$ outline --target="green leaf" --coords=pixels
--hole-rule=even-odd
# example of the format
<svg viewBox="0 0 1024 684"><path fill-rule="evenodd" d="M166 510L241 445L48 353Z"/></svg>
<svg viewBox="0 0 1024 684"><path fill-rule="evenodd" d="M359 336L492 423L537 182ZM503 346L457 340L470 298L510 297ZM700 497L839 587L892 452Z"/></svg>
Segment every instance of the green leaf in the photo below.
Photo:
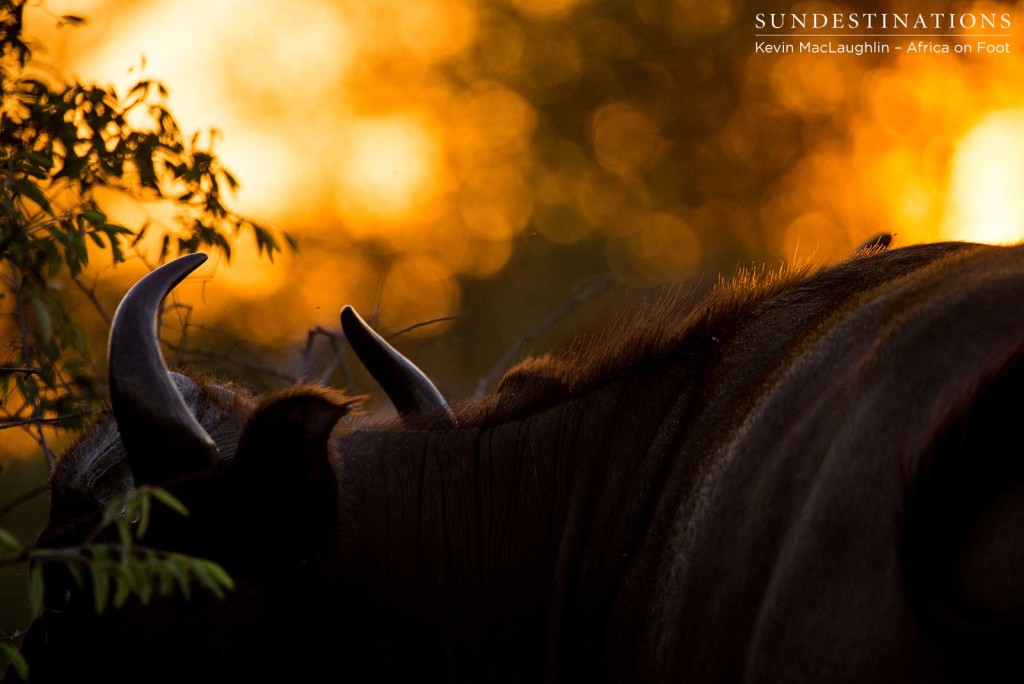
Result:
<svg viewBox="0 0 1024 684"><path fill-rule="evenodd" d="M49 174L47 173L48 169L39 167L28 163L19 164L19 170L24 173L34 178L42 180L48 178Z"/></svg>
<svg viewBox="0 0 1024 684"><path fill-rule="evenodd" d="M0 551L5 552L15 551L21 548L21 542L10 532L4 528L0 528Z"/></svg>
<svg viewBox="0 0 1024 684"><path fill-rule="evenodd" d="M187 567L184 561L181 557L176 556L165 561L166 566L178 584L179 589L185 599L190 601L191 595L191 581Z"/></svg>
<svg viewBox="0 0 1024 684"><path fill-rule="evenodd" d="M88 234L89 238L101 249L107 247L102 237L102 234L94 231L89 233Z"/></svg>
<svg viewBox="0 0 1024 684"><path fill-rule="evenodd" d="M160 488L153 488L149 490L156 499L172 510L185 517L189 517L190 513L183 503L167 491Z"/></svg>
<svg viewBox="0 0 1024 684"><path fill-rule="evenodd" d="M33 297L30 301L32 308L36 315L39 334L45 344L49 344L53 336L53 325L51 317L44 304L37 298ZM48 369L42 368L40 370L42 373ZM46 380L48 384L52 384L50 380Z"/></svg>
<svg viewBox="0 0 1024 684"><path fill-rule="evenodd" d="M139 504L139 517L135 533L137 539L141 540L148 528L150 517L151 505L149 496L141 496Z"/></svg>
<svg viewBox="0 0 1024 684"><path fill-rule="evenodd" d="M152 571L158 580L157 591L160 596L167 597L174 593L175 585L175 579L168 563L155 560L151 560Z"/></svg>
<svg viewBox="0 0 1024 684"><path fill-rule="evenodd" d="M26 197L31 200L50 215L56 216L48 200L42 190L34 183L26 179L15 179L11 184L13 188L17 193Z"/></svg>
<svg viewBox="0 0 1024 684"><path fill-rule="evenodd" d="M21 153L30 161L37 166L46 169L53 167L53 158L50 154L45 155L32 151L25 151Z"/></svg>
<svg viewBox="0 0 1024 684"><path fill-rule="evenodd" d="M6 660L15 671L20 678L24 681L28 681L28 664L18 649L12 645L6 642L0 641L0 657Z"/></svg>
<svg viewBox="0 0 1024 684"><path fill-rule="evenodd" d="M104 213L96 210L86 210L81 212L81 216L98 228L103 228L106 224L106 217Z"/></svg>
<svg viewBox="0 0 1024 684"><path fill-rule="evenodd" d="M41 613L43 605L44 584L41 563L38 563L32 567L30 574L29 601L33 616L37 616Z"/></svg>
<svg viewBox="0 0 1024 684"><path fill-rule="evenodd" d="M147 221L141 227L135 235L134 239L131 241L130 246L135 247L143 238L151 224Z"/></svg>
<svg viewBox="0 0 1024 684"><path fill-rule="evenodd" d="M146 565L141 562L133 564L131 568L135 579L135 586L136 592L140 600L144 605L149 603L155 591L152 573Z"/></svg>
<svg viewBox="0 0 1024 684"><path fill-rule="evenodd" d="M122 564L127 564L132 550L132 546L131 523L125 518L121 518L116 525L122 548L121 561Z"/></svg>
<svg viewBox="0 0 1024 684"><path fill-rule="evenodd" d="M128 568L132 574L140 599L144 604L148 604L152 596L154 588L153 583L153 578L156 574L156 569L159 565L159 561L155 559L152 554L146 554L137 558Z"/></svg>
<svg viewBox="0 0 1024 684"><path fill-rule="evenodd" d="M210 561L203 561L203 564L213 581L219 586L232 591L235 587L234 581L226 571L217 563Z"/></svg>
<svg viewBox="0 0 1024 684"><path fill-rule="evenodd" d="M102 229L107 235L112 237L116 235L134 235L134 233L131 229L116 223L112 223L108 221L103 227Z"/></svg>
<svg viewBox="0 0 1024 684"><path fill-rule="evenodd" d="M78 563L70 562L65 566L72 578L78 588L84 589L84 580L80 566Z"/></svg>
<svg viewBox="0 0 1024 684"><path fill-rule="evenodd" d="M209 561L196 559L192 559L192 570L201 585L221 600L225 597L225 589L233 585L230 579L221 567Z"/></svg>
<svg viewBox="0 0 1024 684"><path fill-rule="evenodd" d="M110 591L110 577L108 569L102 564L95 563L90 566L90 571L92 578L95 611L98 615L103 612L107 603Z"/></svg>
<svg viewBox="0 0 1024 684"><path fill-rule="evenodd" d="M107 504L104 510L104 513L100 523L100 527L104 528L108 526L116 520L121 517L124 506L124 500L119 498Z"/></svg>
<svg viewBox="0 0 1024 684"><path fill-rule="evenodd" d="M113 601L114 610L121 608L133 594L133 576L130 570L124 567L118 567L115 571L115 584L116 586Z"/></svg>

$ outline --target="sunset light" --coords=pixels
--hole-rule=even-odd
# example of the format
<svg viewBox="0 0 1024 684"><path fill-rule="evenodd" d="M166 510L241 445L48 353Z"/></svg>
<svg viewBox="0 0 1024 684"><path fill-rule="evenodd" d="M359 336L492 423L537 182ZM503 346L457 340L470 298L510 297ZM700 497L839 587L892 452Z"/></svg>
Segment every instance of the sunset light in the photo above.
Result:
<svg viewBox="0 0 1024 684"><path fill-rule="evenodd" d="M299 249L264 258L248 228L229 233L232 259L216 254L198 273L203 282L181 295L201 297L208 321L194 321L218 342L237 336L276 354L266 367L293 366L310 330L335 330L344 303L371 312L385 332L414 327L407 339L427 343L455 386L476 388L477 378L521 335L570 297L579 279L610 273L623 288L710 282L740 266L787 261L817 265L846 260L854 246L880 231L893 232L897 246L948 239L1001 243L1024 238L1024 61L1019 48L1005 54L900 51L864 54L768 54L754 50L756 4L749 0L597 3L592 0L260 0L258 12L249 0L48 0L25 4L25 27L42 70L71 82L114 86L122 99L141 77L165 84L168 96L160 100L198 151L214 155L239 183L222 180L219 192L230 211L295 239ZM113 267L109 243L91 240L80 281L57 284L83 312L93 297L108 315L126 286L157 264L166 235L171 257L187 234L175 196L99 186L93 196L112 221L147 233L126 250L127 263ZM99 360L107 330L101 313L90 326ZM128 117L132 126L154 130L144 105ZM1005 37L1018 42L1024 23L1014 19ZM978 2L975 12L1003 12L995 4ZM856 11L841 2L822 12ZM84 22L60 20L64 13L83 16ZM10 320L0 332L17 337Z"/></svg>
<svg viewBox="0 0 1024 684"><path fill-rule="evenodd" d="M950 210L944 230L950 238L990 243L1015 243L1024 238L1024 110L992 113L971 130L958 145L953 161L950 189Z"/></svg>
<svg viewBox="0 0 1024 684"><path fill-rule="evenodd" d="M392 117L379 119L353 122L340 149L334 151L339 167L338 195L343 214L380 219L400 219L418 204L426 200L437 173L436 150L424 125L412 118Z"/></svg>

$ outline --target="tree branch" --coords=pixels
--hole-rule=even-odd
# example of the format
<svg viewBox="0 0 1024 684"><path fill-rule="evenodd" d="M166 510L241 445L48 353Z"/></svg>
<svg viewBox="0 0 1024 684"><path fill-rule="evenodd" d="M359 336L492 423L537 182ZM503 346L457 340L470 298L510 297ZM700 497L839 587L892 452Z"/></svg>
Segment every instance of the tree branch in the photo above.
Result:
<svg viewBox="0 0 1024 684"><path fill-rule="evenodd" d="M293 376L266 365L234 358L230 354L214 352L201 349L183 349L183 355L215 361L219 361L250 370L272 377L280 379L292 384L296 382L297 378ZM176 345L168 345L172 350L179 351Z"/></svg>
<svg viewBox="0 0 1024 684"><path fill-rule="evenodd" d="M30 425L52 425L60 423L70 419L90 414L92 411L84 410L76 412L53 417L34 416L29 418L8 420L0 421L0 430Z"/></svg>
<svg viewBox="0 0 1024 684"><path fill-rule="evenodd" d="M112 322L112 317L97 297L95 293L95 283L92 288L86 287L76 275L72 275L71 279L93 305L96 310L106 322L109 327Z"/></svg>
<svg viewBox="0 0 1024 684"><path fill-rule="evenodd" d="M8 642L12 642L17 640L23 637L28 631L24 629L17 629L13 634L9 635L4 634L0 633L0 641Z"/></svg>
<svg viewBox="0 0 1024 684"><path fill-rule="evenodd" d="M383 334L384 339L392 339L406 333L419 328L440 323L458 319L463 317L463 314L453 314L451 315L437 318L413 324L394 332L384 335Z"/></svg>

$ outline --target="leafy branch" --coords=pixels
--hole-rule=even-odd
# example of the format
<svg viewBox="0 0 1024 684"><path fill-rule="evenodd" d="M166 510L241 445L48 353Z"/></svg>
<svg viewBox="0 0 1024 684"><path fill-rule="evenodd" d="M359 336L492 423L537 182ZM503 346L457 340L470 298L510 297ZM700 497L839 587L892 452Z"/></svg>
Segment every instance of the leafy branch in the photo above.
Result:
<svg viewBox="0 0 1024 684"><path fill-rule="evenodd" d="M0 427L18 426L30 432L53 465L43 426L96 407L104 394L81 321L73 314L82 297L109 323L110 316L91 285L82 280L86 268L99 257L118 264L137 251L148 234L159 248L159 259L204 248L230 259L234 241L244 236L254 240L259 253L272 259L276 252L295 245L292 238L231 210L225 198L238 188L238 178L222 164L214 149L217 132L185 134L168 107L168 90L158 81L141 75L124 94L108 86L67 81L55 68L35 60L30 42L22 35L26 0L8 0L0 13L0 320L7 319L16 335L0 357ZM141 202L158 202L174 207L174 220L167 225L124 226L109 214L97 194L101 188ZM84 23L82 17L53 15L59 25L74 26Z"/></svg>
<svg viewBox="0 0 1024 684"><path fill-rule="evenodd" d="M45 564L56 564L66 568L80 589L86 589L84 572L90 573L96 612L102 612L106 607L113 591L113 608L119 608L133 595L146 604L154 595L167 596L178 590L188 599L193 581L221 598L234 586L224 569L214 562L140 544L148 528L154 501L182 516L189 516L187 508L175 497L164 489L146 486L139 488L126 497L108 504L100 523L81 544L57 548L23 545L7 530L0 528L0 567L24 563L32 564L30 576L30 597L33 613L37 615L42 609L44 592L42 569ZM116 532L118 542L96 541L111 531Z"/></svg>
<svg viewBox="0 0 1024 684"><path fill-rule="evenodd" d="M81 544L57 548L24 545L6 529L0 527L0 567L28 563L31 569L29 576L29 598L33 617L41 614L45 601L44 566L63 567L80 591L92 593L94 611L101 613L109 608L117 610L133 597L147 605L155 596L168 597L178 592L188 600L195 585L222 599L234 587L232 579L220 565L210 561L141 544L149 526L154 504L158 504L181 516L189 516L188 509L167 490L148 486L139 488L129 495L108 505L100 522ZM24 680L27 667L15 648L8 642L20 635L0 638L0 658L6 659ZM97 541L116 533L117 542Z"/></svg>

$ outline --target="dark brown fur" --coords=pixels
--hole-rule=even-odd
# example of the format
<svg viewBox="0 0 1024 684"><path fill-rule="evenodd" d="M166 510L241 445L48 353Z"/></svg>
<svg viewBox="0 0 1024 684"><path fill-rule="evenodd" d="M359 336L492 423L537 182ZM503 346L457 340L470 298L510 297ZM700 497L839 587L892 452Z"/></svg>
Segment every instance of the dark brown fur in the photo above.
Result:
<svg viewBox="0 0 1024 684"><path fill-rule="evenodd" d="M457 423L344 419L351 401L319 390L292 390L252 405L234 458L169 485L193 511L192 517L154 519L152 537L169 549L207 556L225 565L240 585L225 603L166 601L98 619L80 604L34 627L25 650L44 682L75 676L125 682L144 669L158 680L301 679L495 681L654 681L743 682L978 681L1021 666L1017 647L1024 636L1024 591L1015 571L1024 561L1024 476L1016 418L1024 411L1024 319L1019 312L1024 283L1024 249L946 243L886 252L869 250L834 268L783 273L721 286L701 305L671 296L643 315L622 320L598 340L516 366L485 401L456 407ZM80 539L84 529L52 520L42 542Z"/></svg>

